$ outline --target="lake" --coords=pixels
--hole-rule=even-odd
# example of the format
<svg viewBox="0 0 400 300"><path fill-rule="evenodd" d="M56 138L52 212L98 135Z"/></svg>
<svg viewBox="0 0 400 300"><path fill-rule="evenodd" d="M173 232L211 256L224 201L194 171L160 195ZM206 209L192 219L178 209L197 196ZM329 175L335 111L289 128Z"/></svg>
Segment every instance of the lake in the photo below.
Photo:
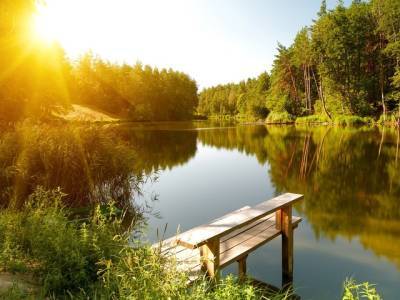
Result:
<svg viewBox="0 0 400 300"><path fill-rule="evenodd" d="M399 132L394 129L370 128L243 125L215 122L163 123L108 125L19 125L16 129L4 128L0 132L0 206L22 205L28 195L39 185L49 188L61 186L66 195L66 203L80 211L96 202L104 203L112 199L118 204L130 206L130 217L138 217L137 211L143 212L148 222L147 231L149 242L157 241L167 224L164 236L169 237L176 233L207 222L246 205L254 205L285 192L305 194L305 199L295 206L295 213L304 219L295 233L294 254L294 285L297 293L304 299L339 299L343 281L348 277L377 284L378 289L385 299L396 299L400 283L400 173ZM255 278L280 286L280 240L276 239L250 255L248 261L248 273ZM236 273L236 265L232 265L223 273ZM136 195L137 186L142 189L141 196Z"/></svg>
<svg viewBox="0 0 400 300"><path fill-rule="evenodd" d="M302 193L306 198L297 205L295 212L304 219L295 233L294 256L294 285L298 294L304 299L339 299L342 285L346 277L352 277L358 281L368 281L375 284L385 299L395 299L400 285L400 160L398 134L395 130L371 128L309 127L249 125L229 125L199 123L186 125L180 124L156 126L145 129L146 140L152 142L147 151L156 151L148 162L151 168L160 169L156 182L148 182L144 187L144 198L149 199L157 195L157 201L152 206L159 217L150 217L148 231L151 241L157 241L156 229L163 232L167 223L166 237L172 236L178 230L183 231L211 220L238 208L259 203L283 192ZM248 273L256 278L276 285L280 285L280 238L256 250L248 259ZM235 263L223 273L236 272Z"/></svg>

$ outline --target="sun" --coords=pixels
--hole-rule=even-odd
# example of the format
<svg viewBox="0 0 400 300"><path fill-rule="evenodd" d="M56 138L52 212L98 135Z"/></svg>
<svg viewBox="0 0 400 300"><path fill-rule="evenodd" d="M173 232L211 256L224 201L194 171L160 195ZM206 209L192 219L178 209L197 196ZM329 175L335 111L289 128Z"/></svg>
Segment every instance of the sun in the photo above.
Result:
<svg viewBox="0 0 400 300"><path fill-rule="evenodd" d="M57 22L54 22L53 18L48 10L43 6L39 5L38 11L34 16L33 22L33 26L35 37L41 41L46 42L55 42L57 39Z"/></svg>
<svg viewBox="0 0 400 300"><path fill-rule="evenodd" d="M165 47L165 45L180 45L185 38L190 36L198 49L197 41L193 38L192 26L185 26L181 24L189 24L193 18L195 10L195 1L184 1L189 12L182 10L182 0L176 0L39 0L35 0L38 5L33 19L32 34L34 41L47 45L55 42L62 47L69 58L77 59L83 54L90 51L101 57L112 61L121 62L143 60L155 65L168 67L173 66L169 62L175 57L179 56L180 65L185 65L191 55L189 51L183 51L181 46L178 50L174 47Z"/></svg>
<svg viewBox="0 0 400 300"><path fill-rule="evenodd" d="M37 0L36 5L37 7L36 12L33 17L33 24L32 26L34 39L38 42L46 44L50 44L56 42L60 44L67 52L76 53L84 52L90 50L87 43L88 27L92 20L89 20L91 15L93 15L92 10L94 6L94 2L87 0L83 1L67 0ZM93 5L90 6L84 4L89 2L88 1Z"/></svg>
<svg viewBox="0 0 400 300"><path fill-rule="evenodd" d="M56 42L62 46L69 55L73 57L88 51L92 50L97 53L105 49L110 49L115 37L121 37L124 26L121 26L120 19L127 19L123 15L124 9L120 8L122 4L135 3L139 3L135 0L133 1L117 0L36 0L37 9L33 19L33 36L35 40L41 43L52 43Z"/></svg>

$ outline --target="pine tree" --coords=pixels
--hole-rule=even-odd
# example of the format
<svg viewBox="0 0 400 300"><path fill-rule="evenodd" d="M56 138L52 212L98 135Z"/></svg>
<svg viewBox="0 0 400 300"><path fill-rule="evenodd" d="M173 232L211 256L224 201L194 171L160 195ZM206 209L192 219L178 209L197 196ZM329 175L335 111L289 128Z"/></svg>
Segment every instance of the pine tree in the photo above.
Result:
<svg viewBox="0 0 400 300"><path fill-rule="evenodd" d="M325 14L326 16L327 11L327 7L326 0L323 0L321 4L320 10L319 11L317 15L320 17L324 16Z"/></svg>

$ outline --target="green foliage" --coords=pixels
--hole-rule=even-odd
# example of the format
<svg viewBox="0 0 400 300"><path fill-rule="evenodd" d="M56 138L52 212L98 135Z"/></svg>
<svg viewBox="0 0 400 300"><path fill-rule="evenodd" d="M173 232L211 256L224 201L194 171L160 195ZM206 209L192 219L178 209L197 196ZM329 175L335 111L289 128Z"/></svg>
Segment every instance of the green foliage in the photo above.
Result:
<svg viewBox="0 0 400 300"><path fill-rule="evenodd" d="M28 293L17 284L13 286L2 295L10 299L18 299L43 298L39 295L51 296L55 298L100 299L242 299L261 299L261 291L247 283L239 283L236 278L228 277L215 286L203 277L191 285L187 285L188 275L178 270L174 261L161 256L159 252L132 239L130 227L124 228L115 208L111 203L104 211L98 206L88 219L77 221L70 218L69 211L61 205L63 195L59 190L47 191L39 188L30 198L22 210L7 209L0 212L0 270L9 270L10 263L16 260L22 261L27 267L26 272L37 278L40 289L33 295ZM285 299L290 295L273 293L274 299Z"/></svg>
<svg viewBox="0 0 400 300"><path fill-rule="evenodd" d="M348 9L341 6L339 6L319 19L313 27L313 43L316 56L322 58L319 67L319 71L322 76L330 80L333 89L339 92L342 105L349 108L351 112L356 114L363 113L359 106L365 103L370 103L379 99L378 77L379 73L378 65L379 51L379 47L373 45L377 43L378 39L375 33L376 26L374 20L369 4L362 2L357 3L353 2Z"/></svg>
<svg viewBox="0 0 400 300"><path fill-rule="evenodd" d="M158 120L184 120L192 118L194 110L198 103L197 94L197 85L190 77L183 73L164 69L160 70L147 66L143 66L139 63L133 66L127 65L117 65L102 60L89 53L82 57L72 72L73 79L76 84L72 92L73 97L76 102L109 112L128 119L137 121Z"/></svg>
<svg viewBox="0 0 400 300"><path fill-rule="evenodd" d="M264 72L254 79L249 79L238 84L233 84L219 85L215 87L204 89L199 96L199 105L197 109L199 113L209 116L216 115L220 116L224 115L234 117L239 115L248 119L264 119L268 112L267 108L265 106L265 97L270 85L270 79L268 73Z"/></svg>
<svg viewBox="0 0 400 300"><path fill-rule="evenodd" d="M296 124L301 124L324 123L329 123L344 126L352 126L363 125L374 124L375 122L373 118L369 117L362 117L350 115L338 115L334 116L333 120L331 120L327 117L323 115L308 115L310 116L300 117L296 118Z"/></svg>
<svg viewBox="0 0 400 300"><path fill-rule="evenodd" d="M37 124L26 122L16 126L15 128L7 129L0 133L0 206L6 206L13 205L19 208L29 195L40 185L50 190L59 187L67 194L68 204L72 206L86 206L92 203L106 203L112 199L125 208L130 202L133 192L133 188L137 189L142 180L141 172L135 172L136 160L134 150L110 128L95 126L53 125Z"/></svg>
<svg viewBox="0 0 400 300"><path fill-rule="evenodd" d="M36 10L36 2L42 1L4 0L0 4L0 121L13 122L29 117L45 120L52 118L52 113L56 111L69 108L72 103L86 104L96 109L116 114L121 117L133 120L175 120L190 119L198 102L197 95L197 87L195 81L185 74L171 70L160 70L138 64L134 66L113 64L95 57L90 53L85 55L74 64L68 59L60 45L43 43L32 38L32 20Z"/></svg>
<svg viewBox="0 0 400 300"><path fill-rule="evenodd" d="M29 294L29 293L16 283L14 283L11 287L4 291L0 291L0 299L9 300L25 300L32 299L30 300L39 299L38 295L34 296ZM41 297L39 298L43 298L45 297Z"/></svg>
<svg viewBox="0 0 400 300"><path fill-rule="evenodd" d="M362 125L371 124L375 121L372 118L355 116L341 115L337 116L335 116L334 121L335 124L342 125L353 126L358 125Z"/></svg>
<svg viewBox="0 0 400 300"><path fill-rule="evenodd" d="M61 204L63 194L57 190L49 192L40 188L32 194L22 210L16 211L8 209L0 213L0 262L3 269L8 270L11 263L16 260L23 261L28 269L38 276L46 293L63 293L67 291L76 291L80 288L87 288L96 279L100 267L96 263L103 258L109 258L118 253L123 244L121 238L116 238L121 226L119 219L114 217L112 211L105 216L101 215L97 209L87 222L81 223L69 220L67 212Z"/></svg>
<svg viewBox="0 0 400 300"><path fill-rule="evenodd" d="M342 300L378 300L382 299L379 295L376 290L375 285L366 282L359 284L357 284L353 279L349 279L345 281L344 286L344 290L342 298Z"/></svg>
<svg viewBox="0 0 400 300"><path fill-rule="evenodd" d="M296 124L307 123L328 123L332 121L327 117L323 115L310 115L308 116L300 117L296 118Z"/></svg>
<svg viewBox="0 0 400 300"><path fill-rule="evenodd" d="M108 299L214 299L260 299L261 295L260 291L248 283L239 283L237 279L230 276L222 280L216 286L205 278L201 278L190 286L187 285L188 275L178 271L173 261L169 261L155 253L152 249L144 247L135 248L125 248L122 253L116 264L109 261L103 261L99 263L103 266L101 273L103 284L96 292L103 295ZM276 299L286 299L285 294L275 294Z"/></svg>
<svg viewBox="0 0 400 300"><path fill-rule="evenodd" d="M300 30L293 43L288 47L279 44L271 73L271 87L268 92L266 104L267 108L272 111L286 111L292 115L299 116L309 115L313 113L327 115L329 119L333 115L343 115L347 114L373 117L396 108L400 102L398 77L395 73L398 66L400 49L399 44L400 20L400 6L398 1L382 0L374 1L353 1L349 7L345 7L343 3L339 3L335 9L328 11L324 0L317 18L312 26Z"/></svg>
<svg viewBox="0 0 400 300"><path fill-rule="evenodd" d="M385 125L394 125L398 122L399 118L399 116L397 112L393 112L385 115L381 115L378 121L378 124Z"/></svg>
<svg viewBox="0 0 400 300"><path fill-rule="evenodd" d="M268 116L266 120L266 123L292 123L295 121L295 117L292 115L286 112L271 112Z"/></svg>

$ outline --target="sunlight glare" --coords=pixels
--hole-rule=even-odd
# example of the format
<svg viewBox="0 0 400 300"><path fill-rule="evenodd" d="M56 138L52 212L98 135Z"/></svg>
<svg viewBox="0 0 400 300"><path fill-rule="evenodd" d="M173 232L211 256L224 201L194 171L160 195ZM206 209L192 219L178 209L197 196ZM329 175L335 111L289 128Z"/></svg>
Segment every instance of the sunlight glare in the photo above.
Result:
<svg viewBox="0 0 400 300"><path fill-rule="evenodd" d="M132 64L138 61L160 68L173 68L190 74L201 82L222 82L228 73L231 81L236 81L243 77L243 71L247 74L258 74L264 70L264 66L258 63L255 55L249 56L245 50L246 45L236 42L233 36L224 36L219 26L220 22L217 17L206 13L201 1L174 0L36 0L46 2L41 7L37 15L36 26L36 35L43 41L56 41L63 47L67 55L74 60L87 51L91 51L96 55L113 62L124 62ZM247 61L243 68L236 68L232 61ZM255 72L252 68L256 64L259 71ZM208 72L211 67L213 72Z"/></svg>
<svg viewBox="0 0 400 300"><path fill-rule="evenodd" d="M46 0L44 4L39 2L34 24L36 35L40 40L49 41L56 41L60 43L70 56L76 56L90 50L110 58L118 58L118 52L122 50L120 46L125 41L131 41L139 39L146 44L154 42L153 37L159 30L161 24L157 23L158 16L161 6L168 8L168 5L157 5L158 10L154 10L155 5L150 5L142 1L132 0L128 1L120 0L87 0L83 1L73 0ZM152 12L151 23L145 16L144 11L148 12ZM165 15L166 10L161 10L162 14Z"/></svg>
<svg viewBox="0 0 400 300"><path fill-rule="evenodd" d="M55 29L56 22L52 20L51 16L44 11L40 10L37 15L34 16L34 29L36 37L41 41L48 42L52 42L56 40L57 40L57 32Z"/></svg>

